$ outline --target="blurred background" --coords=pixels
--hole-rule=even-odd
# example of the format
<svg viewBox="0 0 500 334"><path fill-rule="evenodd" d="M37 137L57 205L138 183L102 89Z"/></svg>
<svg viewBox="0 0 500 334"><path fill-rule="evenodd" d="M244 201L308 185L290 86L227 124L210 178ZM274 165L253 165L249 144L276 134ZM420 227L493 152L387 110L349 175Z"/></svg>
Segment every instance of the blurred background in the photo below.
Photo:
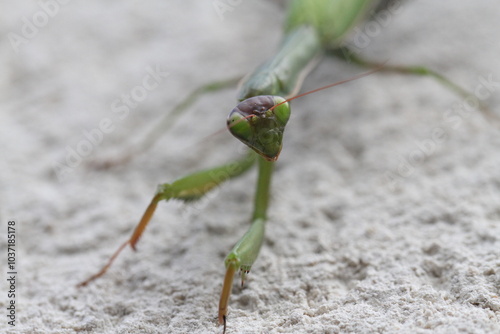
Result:
<svg viewBox="0 0 500 334"><path fill-rule="evenodd" d="M73 286L100 268L109 255L129 236L159 183L170 182L190 172L231 160L243 152L240 144L225 133L205 138L225 126L225 117L235 104L235 87L202 97L151 150L126 165L103 171L92 168L90 163L120 156L144 137L157 121L193 89L208 82L246 74L272 55L280 41L285 3L276 1L70 1L44 0L0 3L0 157L0 212L2 236L10 219L18 222L19 299L19 330L24 333L110 333L221 332L215 320L225 254L244 231L250 215L255 173L234 181L207 200L190 207L177 203L161 205L139 246L139 254L125 251L107 276L87 288L77 290ZM499 329L499 187L498 126L464 105L465 101L431 79L382 73L292 102L293 114L275 178L268 239L244 290L234 290L229 323L234 332L352 332L417 332L429 328L435 333L449 331L492 332ZM347 43L368 59L396 65L423 65L437 71L472 92L480 92L491 111L499 115L500 66L498 37L500 5L494 0L477 1L403 1L397 14L370 26L359 25ZM334 58L326 58L304 83L303 92L356 75L365 70ZM425 145L441 129L446 139L425 152ZM369 34L366 43L358 44L362 33ZM2 319L0 329L11 330ZM403 314L408 306L413 316Z"/></svg>

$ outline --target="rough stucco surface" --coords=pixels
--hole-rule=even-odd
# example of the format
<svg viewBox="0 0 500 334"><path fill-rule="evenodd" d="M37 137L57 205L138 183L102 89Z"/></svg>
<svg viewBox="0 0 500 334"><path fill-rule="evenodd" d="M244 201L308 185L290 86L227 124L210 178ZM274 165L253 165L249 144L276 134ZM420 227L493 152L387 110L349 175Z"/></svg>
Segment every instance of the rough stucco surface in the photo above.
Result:
<svg viewBox="0 0 500 334"><path fill-rule="evenodd" d="M169 182L190 172L228 161L242 153L241 146L226 133L203 139L223 126L227 112L235 105L235 88L204 97L149 151L134 162L103 172L89 167L89 162L116 156L138 141L158 119L190 91L202 83L246 73L272 54L280 37L283 9L272 1L244 1L220 16L211 1L75 1L60 5L47 22L17 47L17 54L9 41L9 33L20 33L27 20L42 19L40 2L10 2L0 6L0 61L4 72L0 79L1 249L5 249L7 221L17 221L17 327L6 325L6 280L2 278L0 333L221 333L215 315L224 272L223 257L245 230L251 211L255 171L218 189L210 197L189 207L179 203L162 203L134 253L126 249L107 275L94 284L77 290L74 285L99 269L109 256L130 234L159 183ZM466 102L430 79L382 73L293 102L293 114L274 178L267 239L243 290L235 284L230 306L228 333L500 333L500 127L463 106ZM484 103L500 116L499 1L406 1L400 10L366 30L357 30L350 45L360 45L360 31L367 31L370 35L360 49L366 58L395 64L423 64L447 76L484 99ZM325 59L306 81L303 91L355 75L363 70L335 59ZM142 96L140 87L150 71L169 72L156 78L159 84ZM134 107L126 108L122 96L135 93ZM71 151L89 149L89 156L68 158ZM6 273L6 251L0 254L3 277ZM100 138L96 131L103 121L108 132ZM69 158L73 166L60 173Z"/></svg>

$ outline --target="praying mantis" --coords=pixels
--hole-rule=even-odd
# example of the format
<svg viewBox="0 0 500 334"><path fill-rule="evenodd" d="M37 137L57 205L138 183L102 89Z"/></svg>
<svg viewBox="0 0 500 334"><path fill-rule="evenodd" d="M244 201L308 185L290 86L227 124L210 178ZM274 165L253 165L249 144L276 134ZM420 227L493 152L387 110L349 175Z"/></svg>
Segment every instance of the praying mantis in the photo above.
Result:
<svg viewBox="0 0 500 334"><path fill-rule="evenodd" d="M218 322L226 328L229 301L234 274L240 270L242 283L256 259L263 244L273 166L281 151L283 132L290 116L290 110L286 100L295 95L308 72L312 69L325 50L335 49L342 44L342 37L376 6L377 1L321 1L311 2L295 1L291 3L286 26L286 36L280 50L271 61L263 65L245 79L239 91L238 100L242 101L230 114L227 121L229 130L241 141L248 145L252 150L244 157L234 162L189 175L171 183L161 185L144 214L131 238L121 246L102 270L80 284L85 285L104 274L123 248L130 245L134 249L152 216L159 202L163 200L177 199L189 202L198 199L224 182L240 176L247 171L257 162L259 168L257 186L254 202L254 211L249 229L237 243L225 259L226 272L219 304ZM272 76L282 70L285 77L272 82ZM338 26L331 24L331 20L340 23L340 30L331 29ZM451 84L455 91L462 94L466 93ZM392 68L404 72L404 68ZM264 107L256 109L255 105Z"/></svg>

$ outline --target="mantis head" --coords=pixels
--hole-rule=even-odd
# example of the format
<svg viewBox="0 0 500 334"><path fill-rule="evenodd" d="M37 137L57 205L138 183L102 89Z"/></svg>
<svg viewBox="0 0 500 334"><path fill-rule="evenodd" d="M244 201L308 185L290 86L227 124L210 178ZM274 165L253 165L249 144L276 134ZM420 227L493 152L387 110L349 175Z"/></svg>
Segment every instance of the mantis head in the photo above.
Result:
<svg viewBox="0 0 500 334"><path fill-rule="evenodd" d="M227 124L230 131L234 136L269 161L276 161L281 151L282 145L282 140L285 126L289 119L290 115L290 110L289 105L283 97L267 95L265 96L257 96L249 98L239 103L230 113L227 119Z"/></svg>
<svg viewBox="0 0 500 334"><path fill-rule="evenodd" d="M288 102L307 95L370 75L382 69L385 63L370 71L358 75L345 80L339 81L287 99L277 96L266 95L251 97L239 103L230 113L227 119L227 125L231 133L241 141L269 161L276 161L281 151L284 128L290 117L290 108Z"/></svg>

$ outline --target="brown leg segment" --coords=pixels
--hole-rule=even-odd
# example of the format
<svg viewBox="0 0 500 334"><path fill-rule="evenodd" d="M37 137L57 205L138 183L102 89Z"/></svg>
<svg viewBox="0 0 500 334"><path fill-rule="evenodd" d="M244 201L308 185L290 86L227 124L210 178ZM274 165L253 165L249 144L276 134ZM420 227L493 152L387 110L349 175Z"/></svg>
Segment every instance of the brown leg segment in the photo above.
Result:
<svg viewBox="0 0 500 334"><path fill-rule="evenodd" d="M161 194L157 194L152 200L142 217L141 220L135 229L130 239L128 240L119 247L111 257L106 264L101 270L84 281L78 284L77 287L85 286L92 281L104 275L115 260L124 248L129 244L134 251L136 250L136 244L144 231L147 225L151 219L154 213L158 203L161 199Z"/></svg>

